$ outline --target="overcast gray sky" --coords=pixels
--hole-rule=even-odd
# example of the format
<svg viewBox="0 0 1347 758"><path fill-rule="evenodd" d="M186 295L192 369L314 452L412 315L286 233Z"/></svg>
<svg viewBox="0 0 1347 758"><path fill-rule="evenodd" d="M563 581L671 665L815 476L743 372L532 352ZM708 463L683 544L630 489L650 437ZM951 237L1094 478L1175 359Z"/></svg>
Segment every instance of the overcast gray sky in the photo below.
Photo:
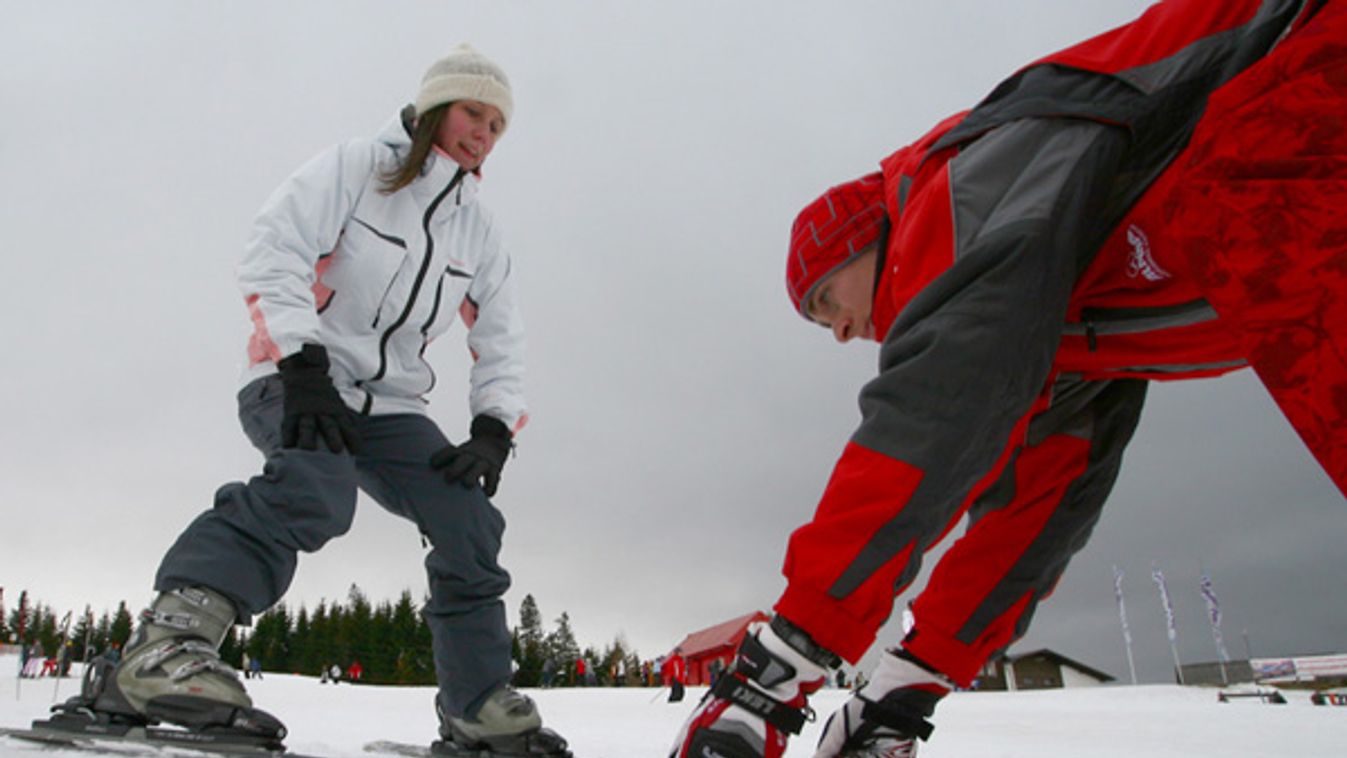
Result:
<svg viewBox="0 0 1347 758"><path fill-rule="evenodd" d="M1135 17L1144 0L966 0L586 2L236 1L89 2L0 0L0 233L4 419L0 427L0 584L11 609L21 588L60 609L146 603L159 557L223 482L251 476L262 463L238 429L234 401L249 323L232 275L251 217L277 182L330 143L375 132L412 96L427 64L467 40L505 67L515 86L516 118L486 165L483 198L499 220L515 259L529 339L528 390L533 413L496 499L509 521L503 560L515 578L507 600L513 622L525 592L533 594L548 622L567 610L582 644L604 645L620 634L648 658L665 651L688 632L773 603L784 585L779 570L788 534L810 516L837 454L859 419L854 396L875 369L874 345L839 345L792 313L783 286L784 248L793 214L827 186L860 175L943 116L972 104L1018 65ZM1141 678L1165 681L1172 666L1150 565L1168 572L1185 662L1215 655L1196 581L1203 567L1213 574L1231 654L1286 655L1346 650L1347 508L1250 373L1156 387L1094 541L1077 558L1017 651L1048 647L1124 679L1128 670L1113 597L1112 566L1121 566ZM363 499L352 534L301 560L289 603L342 598L355 582L377 601L424 588L417 531ZM452 332L429 353L440 377L431 412L453 438L465 433L467 350Z"/></svg>

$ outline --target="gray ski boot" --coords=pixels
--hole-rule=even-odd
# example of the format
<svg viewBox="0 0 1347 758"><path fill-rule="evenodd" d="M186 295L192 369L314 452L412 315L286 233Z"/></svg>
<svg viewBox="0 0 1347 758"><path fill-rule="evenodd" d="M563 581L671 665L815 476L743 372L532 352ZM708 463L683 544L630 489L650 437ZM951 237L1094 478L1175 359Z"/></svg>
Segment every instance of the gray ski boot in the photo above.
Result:
<svg viewBox="0 0 1347 758"><path fill-rule="evenodd" d="M161 593L142 614L137 629L128 642L121 662L98 685L93 710L141 717L151 723L165 721L195 730L226 730L252 736L279 740L285 736L285 727L271 714L255 709L236 672L220 659L218 650L237 617L235 606L221 594L201 586Z"/></svg>
<svg viewBox="0 0 1347 758"><path fill-rule="evenodd" d="M566 741L555 732L542 726L541 718L532 700L508 686L502 686L491 694L473 718L457 718L439 711L441 739L432 745L433 755L483 758L571 758Z"/></svg>

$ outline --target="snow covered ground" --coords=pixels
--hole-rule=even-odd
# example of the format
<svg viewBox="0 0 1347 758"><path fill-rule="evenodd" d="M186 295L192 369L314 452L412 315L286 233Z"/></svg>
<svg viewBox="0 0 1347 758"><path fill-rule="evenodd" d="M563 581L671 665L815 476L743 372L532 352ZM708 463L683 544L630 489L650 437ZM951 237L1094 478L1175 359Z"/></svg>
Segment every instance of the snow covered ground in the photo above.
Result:
<svg viewBox="0 0 1347 758"><path fill-rule="evenodd" d="M1116 687L1013 693L955 693L939 707L936 734L920 751L923 758L1192 758L1196 756L1240 756L1312 758L1347 755L1347 707L1313 706L1307 692L1285 691L1288 705L1266 705L1252 700L1220 704L1213 689L1171 686ZM248 684L258 706L276 713L290 728L289 747L294 751L333 757L361 756L363 744L377 739L427 743L435 737L431 688L325 685L312 678L271 674ZM693 687L680 705L663 702L668 693L647 689L573 689L530 691L542 710L546 723L567 737L578 758L664 758L671 739L703 691ZM0 726L18 727L44 715L54 699L55 679L17 680L17 659L0 656ZM30 746L0 737L0 756L80 757L88 753ZM809 758L821 724L813 723L791 744L789 758ZM824 716L844 700L846 692L826 689L814 698L813 705ZM62 700L79 689L77 678L61 680L57 697Z"/></svg>

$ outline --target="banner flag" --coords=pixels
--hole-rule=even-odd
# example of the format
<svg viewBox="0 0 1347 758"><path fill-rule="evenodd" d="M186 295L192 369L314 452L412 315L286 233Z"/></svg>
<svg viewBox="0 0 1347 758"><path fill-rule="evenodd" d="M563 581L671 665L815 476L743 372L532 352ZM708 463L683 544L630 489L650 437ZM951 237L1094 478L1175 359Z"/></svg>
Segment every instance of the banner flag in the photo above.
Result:
<svg viewBox="0 0 1347 758"><path fill-rule="evenodd" d="M1157 568L1153 568L1152 576L1159 590L1166 619L1168 637L1171 643L1176 642L1177 635L1174 612L1163 573Z"/></svg>
<svg viewBox="0 0 1347 758"><path fill-rule="evenodd" d="M1185 684L1182 667L1177 648L1177 632L1173 609L1164 576L1158 567L1153 564L1152 576L1159 590L1166 619L1167 631L1175 666L1176 679L1180 685Z"/></svg>
<svg viewBox="0 0 1347 758"><path fill-rule="evenodd" d="M1117 601L1121 626L1127 654L1132 683L1137 685L1137 680L1132 648L1132 639L1126 613L1122 589L1123 571L1115 565L1114 569L1115 583L1115 596Z"/></svg>
<svg viewBox="0 0 1347 758"><path fill-rule="evenodd" d="M1115 594L1118 606L1123 635L1126 642L1130 645L1132 640L1126 614L1125 606L1122 589L1122 582L1124 574L1122 570L1115 566L1114 568L1115 578Z"/></svg>
<svg viewBox="0 0 1347 758"><path fill-rule="evenodd" d="M1229 662L1229 656L1223 641L1223 637L1220 627L1222 617L1218 601L1215 594L1211 578L1205 570L1200 579L1200 590L1207 604L1209 612L1209 617L1218 654L1222 662Z"/></svg>

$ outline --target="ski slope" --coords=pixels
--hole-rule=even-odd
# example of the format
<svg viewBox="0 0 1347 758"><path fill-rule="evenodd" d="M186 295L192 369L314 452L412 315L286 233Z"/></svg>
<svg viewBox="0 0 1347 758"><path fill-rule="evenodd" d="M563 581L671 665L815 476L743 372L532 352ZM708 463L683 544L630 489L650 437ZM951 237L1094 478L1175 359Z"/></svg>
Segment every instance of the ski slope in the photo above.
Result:
<svg viewBox="0 0 1347 758"><path fill-rule="evenodd" d="M1012 693L954 693L939 707L933 741L922 746L920 758L1193 758L1197 756L1256 756L1260 758L1312 758L1347 755L1347 707L1313 706L1306 691L1284 691L1288 705L1266 705L1254 700L1219 704L1214 689L1171 686L1111 687ZM337 758L363 756L362 745L377 739L427 743L434 738L433 688L327 685L312 678L268 673L263 680L247 682L257 705L278 715L291 729L287 745L294 751ZM675 733L704 690L692 687L682 704L666 704L667 691L599 688L528 691L541 707L545 723L566 736L577 758L663 758ZM61 701L78 690L79 679L17 680L17 658L0 656L0 726L19 727L45 715L55 692ZM43 758L88 758L86 752L32 746L0 738L0 756ZM822 725L816 721L791 743L788 758L809 758ZM828 689L812 698L821 719L848 696L844 691ZM164 755L197 755L165 750Z"/></svg>

